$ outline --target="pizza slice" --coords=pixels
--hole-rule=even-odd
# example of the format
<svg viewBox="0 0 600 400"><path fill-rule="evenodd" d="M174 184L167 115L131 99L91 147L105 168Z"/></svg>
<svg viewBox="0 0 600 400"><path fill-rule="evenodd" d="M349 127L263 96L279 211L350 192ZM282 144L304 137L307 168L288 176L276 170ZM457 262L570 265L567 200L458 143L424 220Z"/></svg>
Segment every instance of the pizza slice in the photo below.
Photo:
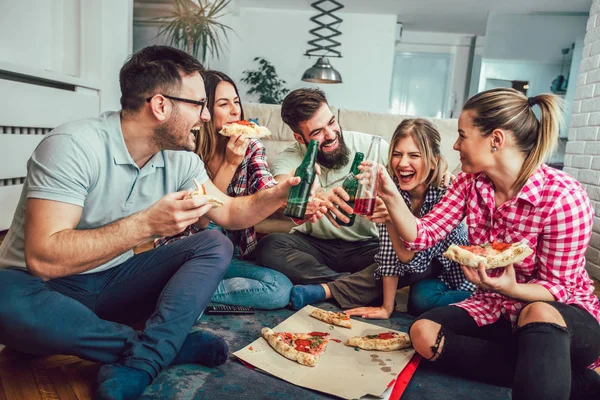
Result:
<svg viewBox="0 0 600 400"><path fill-rule="evenodd" d="M269 328L264 327L261 331L262 336L274 350L285 357L302 365L314 367L321 356L324 352L329 341L328 338L329 334L321 332L299 333L279 332L275 332Z"/></svg>
<svg viewBox="0 0 600 400"><path fill-rule="evenodd" d="M260 138L265 137L271 135L271 133L267 127L258 125L253 122L245 120L241 120L236 122L230 123L223 126L219 133L224 136L229 137L241 134L245 135L246 138Z"/></svg>
<svg viewBox="0 0 600 400"><path fill-rule="evenodd" d="M464 246L452 245L442 254L449 259L463 265L475 268L481 263L488 269L501 267L520 262L534 253L533 249L523 243L515 243L511 244L493 241L495 242L482 245Z"/></svg>
<svg viewBox="0 0 600 400"><path fill-rule="evenodd" d="M347 328L352 328L350 316L342 312L335 312L327 311L319 309L314 309L310 315L310 316L329 324L331 324Z"/></svg>
<svg viewBox="0 0 600 400"><path fill-rule="evenodd" d="M355 347L366 350L389 351L401 350L413 346L407 333L389 331L383 333L368 335L360 337L360 336L349 338L344 345L348 346Z"/></svg>
<svg viewBox="0 0 600 400"><path fill-rule="evenodd" d="M196 179L193 179L196 189L187 193L184 197L184 199L189 199L193 197L201 197L203 196L207 198L207 204L211 204L215 208L223 206L224 204L222 201L213 196L206 194L206 191L204 185L197 182Z"/></svg>

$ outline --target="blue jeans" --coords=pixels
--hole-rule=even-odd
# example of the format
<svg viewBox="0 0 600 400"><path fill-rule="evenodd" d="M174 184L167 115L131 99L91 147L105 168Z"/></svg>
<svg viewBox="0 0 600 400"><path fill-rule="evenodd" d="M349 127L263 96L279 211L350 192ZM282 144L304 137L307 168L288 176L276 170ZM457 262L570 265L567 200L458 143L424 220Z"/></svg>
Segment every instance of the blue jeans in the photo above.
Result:
<svg viewBox="0 0 600 400"><path fill-rule="evenodd" d="M265 267L259 266L252 262L240 259L237 246L234 251L234 255L224 278L218 286L211 300L212 302L233 305L249 306L259 309L271 310L285 307L290 302L290 292L293 285L287 277L279 272ZM206 229L224 232L222 228L211 222Z"/></svg>
<svg viewBox="0 0 600 400"><path fill-rule="evenodd" d="M469 297L473 292L467 291L450 289L446 283L438 279L424 279L410 286L407 310L410 314L418 316L429 310L440 307L459 302Z"/></svg>
<svg viewBox="0 0 600 400"><path fill-rule="evenodd" d="M207 303L225 274L232 255L232 243L220 233L207 231L187 237L168 246L164 246L136 255L117 267L93 274L76 275L45 281L19 269L0 269L0 343L19 351L34 354L68 354L103 363L118 362L126 366L144 370L154 377L175 358L190 329ZM140 332L117 321L135 321L146 315L151 315Z"/></svg>

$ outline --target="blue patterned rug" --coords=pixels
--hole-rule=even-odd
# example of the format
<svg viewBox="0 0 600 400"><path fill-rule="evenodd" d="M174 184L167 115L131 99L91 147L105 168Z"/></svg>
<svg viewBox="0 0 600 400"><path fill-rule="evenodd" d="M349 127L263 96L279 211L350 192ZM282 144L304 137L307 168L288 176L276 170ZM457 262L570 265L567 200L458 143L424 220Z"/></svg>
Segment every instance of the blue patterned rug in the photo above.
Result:
<svg viewBox="0 0 600 400"><path fill-rule="evenodd" d="M161 373L143 395L142 399L174 399L178 400L193 399L254 399L291 400L334 399L334 397L293 385L277 378L245 367L231 354L230 359L222 366L212 369L195 365L186 365L170 367ZM476 382L441 374L425 367L422 362L401 399L406 400L428 400L433 399L456 400L506 400L511 398L510 389ZM240 349L258 338L262 327L273 327L292 315L293 311L285 309L273 311L257 311L255 315L223 316L203 316L198 325L194 329L208 330L224 338L229 344L231 353ZM413 319L410 315L396 312L391 319L382 321L374 320L368 322L384 327L406 332ZM329 310L340 310L329 303L323 303L318 307Z"/></svg>

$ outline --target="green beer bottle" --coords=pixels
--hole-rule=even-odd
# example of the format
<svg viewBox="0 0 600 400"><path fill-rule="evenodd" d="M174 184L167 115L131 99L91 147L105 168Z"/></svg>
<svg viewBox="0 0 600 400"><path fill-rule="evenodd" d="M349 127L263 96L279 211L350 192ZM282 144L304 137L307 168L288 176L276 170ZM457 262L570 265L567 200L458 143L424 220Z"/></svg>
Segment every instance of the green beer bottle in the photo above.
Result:
<svg viewBox="0 0 600 400"><path fill-rule="evenodd" d="M356 194L358 189L359 183L358 179L355 177L360 173L358 167L364 158L364 154L358 151L355 155L350 171L350 172L343 182L342 188L346 191L350 198L347 204L352 208L354 207L354 203ZM356 214L349 214L340 208L339 211L343 214L349 218L349 222L346 223L337 218L336 217L336 222L341 226L352 226L355 220Z"/></svg>
<svg viewBox="0 0 600 400"><path fill-rule="evenodd" d="M292 218L305 219L305 214L310 195L310 191L316 175L314 166L315 164L319 142L316 140L311 140L308 146L307 151L302 162L298 168L296 169L295 176L301 178L301 182L290 189L289 195L286 207L283 214Z"/></svg>

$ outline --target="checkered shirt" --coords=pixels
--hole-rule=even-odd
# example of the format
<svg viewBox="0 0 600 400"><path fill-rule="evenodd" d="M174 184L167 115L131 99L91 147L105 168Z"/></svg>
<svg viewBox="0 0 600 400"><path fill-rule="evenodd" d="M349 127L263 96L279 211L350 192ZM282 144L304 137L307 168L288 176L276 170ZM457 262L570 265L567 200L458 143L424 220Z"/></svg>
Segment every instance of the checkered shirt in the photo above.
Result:
<svg viewBox="0 0 600 400"><path fill-rule="evenodd" d="M405 242L406 247L416 251L423 250L442 240L466 217L469 239L472 245L484 244L495 240L508 243L523 242L535 250L535 254L514 266L518 283L539 284L547 289L558 302L575 305L589 312L600 322L600 308L598 299L593 293L593 283L585 268L585 255L592 234L593 210L588 196L581 184L567 174L543 164L539 169L532 174L517 196L496 208L493 182L484 174L459 174L441 202L426 216L417 221L417 238L413 243ZM480 327L497 321L503 314L515 327L519 312L527 303L503 296L498 293L478 289L471 297L457 304L471 315ZM494 269L487 272L492 278L502 273L503 269ZM599 359L594 365L600 365Z"/></svg>
<svg viewBox="0 0 600 400"><path fill-rule="evenodd" d="M407 274L425 272L430 265L433 259L437 259L443 267L438 278L444 282L452 289L474 291L476 287L466 279L459 265L443 256L443 252L452 244L468 245L467 232L463 224L458 225L446 238L428 249L416 253L408 263L403 263L397 258L385 224L378 224L380 252L374 257L378 265L374 275L378 280L383 276L403 276ZM430 186L427 191L420 213L420 218L425 215L441 200L447 189ZM411 206L409 193L398 189L409 209Z"/></svg>
<svg viewBox="0 0 600 400"><path fill-rule="evenodd" d="M231 181L226 190L226 194L231 197L235 197L254 194L260 190L274 186L277 184L268 168L265 146L257 139L252 139L249 145L244 158L234 174ZM253 227L247 229L232 231L227 230L227 235L238 248L242 257L254 250L257 244L256 234ZM169 243L200 231L195 225L190 225L186 230L176 236L161 238L155 240L155 247Z"/></svg>

